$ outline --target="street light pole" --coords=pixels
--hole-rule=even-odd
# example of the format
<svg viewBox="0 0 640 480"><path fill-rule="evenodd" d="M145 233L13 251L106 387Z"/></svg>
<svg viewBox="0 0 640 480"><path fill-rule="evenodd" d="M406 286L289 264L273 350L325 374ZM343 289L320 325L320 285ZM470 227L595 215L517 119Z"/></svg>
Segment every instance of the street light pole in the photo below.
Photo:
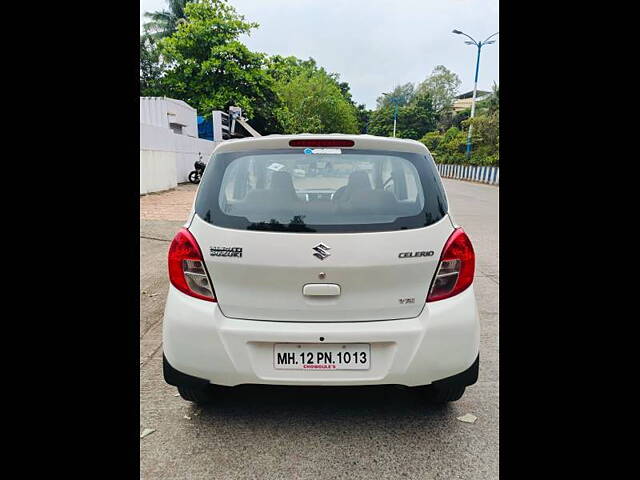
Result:
<svg viewBox="0 0 640 480"><path fill-rule="evenodd" d="M383 93L383 95L388 97L390 101L394 104L395 108L394 109L394 113L393 134L393 138L397 137L396 136L397 115L398 111L398 100L396 97L392 97L387 93Z"/></svg>
<svg viewBox="0 0 640 480"><path fill-rule="evenodd" d="M397 120L398 104L396 99L394 97L393 101L395 106L394 113L394 117L393 134L393 138L397 137L396 136L396 126Z"/></svg>
<svg viewBox="0 0 640 480"><path fill-rule="evenodd" d="M470 118L474 118L477 89L479 66L482 43L479 43L477 49L477 57L475 75L473 92L472 99L472 104ZM471 144L472 124L469 125L467 140L466 149L466 157L469 158L471 153Z"/></svg>
<svg viewBox="0 0 640 480"><path fill-rule="evenodd" d="M472 99L472 104L470 118L474 118L475 112L475 105L476 101L479 66L481 50L482 46L494 43L495 41L489 39L491 38L499 33L499 31L488 37L484 41L478 42L468 35L458 30L453 30L452 33L457 34L461 34L469 38L472 41L465 41L465 44L474 45L477 47L477 56ZM471 153L471 147L472 125L469 125L466 148L466 157L469 158Z"/></svg>

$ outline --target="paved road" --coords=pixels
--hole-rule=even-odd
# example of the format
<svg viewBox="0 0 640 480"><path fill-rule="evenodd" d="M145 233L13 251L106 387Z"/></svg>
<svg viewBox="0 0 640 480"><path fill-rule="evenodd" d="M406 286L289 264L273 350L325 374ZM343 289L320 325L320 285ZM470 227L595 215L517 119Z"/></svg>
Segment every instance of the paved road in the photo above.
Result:
<svg viewBox="0 0 640 480"><path fill-rule="evenodd" d="M141 478L148 479L396 479L498 479L498 302L499 280L498 251L498 187L444 179L455 220L468 232L475 246L477 257L476 289L482 322L480 377L461 400L444 407L425 406L409 391L393 387L332 388L241 387L216 407L198 408L174 395L177 391L162 380L161 329L163 307L168 285L165 273L168 242L183 221L153 220L153 214L141 220L141 233L141 237L140 402L140 429L155 428L156 432L140 440ZM479 418L474 424L462 423L455 418L470 412ZM185 196L193 195L194 186L182 186L177 190ZM154 201L166 198L161 194Z"/></svg>

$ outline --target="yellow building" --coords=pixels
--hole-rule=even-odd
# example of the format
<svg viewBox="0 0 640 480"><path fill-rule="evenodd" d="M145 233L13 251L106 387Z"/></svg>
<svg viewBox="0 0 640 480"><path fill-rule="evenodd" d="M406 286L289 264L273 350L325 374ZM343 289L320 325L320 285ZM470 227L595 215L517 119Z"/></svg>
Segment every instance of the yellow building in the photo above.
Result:
<svg viewBox="0 0 640 480"><path fill-rule="evenodd" d="M457 113L466 109L470 109L472 104L473 90L454 97L456 98L453 105L453 112ZM490 91L486 91L478 90L476 93L476 102L484 99L492 93Z"/></svg>

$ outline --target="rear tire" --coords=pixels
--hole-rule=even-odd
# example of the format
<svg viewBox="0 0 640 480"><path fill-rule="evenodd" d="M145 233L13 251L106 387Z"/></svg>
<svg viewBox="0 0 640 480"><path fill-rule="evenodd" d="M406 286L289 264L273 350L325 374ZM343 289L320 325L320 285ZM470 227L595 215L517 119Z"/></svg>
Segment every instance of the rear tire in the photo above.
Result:
<svg viewBox="0 0 640 480"><path fill-rule="evenodd" d="M192 171L191 173L190 171L188 178L189 182L193 183L194 184L198 184L200 181L200 176L197 171Z"/></svg>
<svg viewBox="0 0 640 480"><path fill-rule="evenodd" d="M432 385L428 387L426 394L427 400L431 403L438 404L442 404L459 400L465 392L466 387L462 386L442 385Z"/></svg>
<svg viewBox="0 0 640 480"><path fill-rule="evenodd" d="M180 395L184 400L198 404L208 404L213 402L217 397L215 394L214 389L209 386L201 387L178 386L178 391Z"/></svg>

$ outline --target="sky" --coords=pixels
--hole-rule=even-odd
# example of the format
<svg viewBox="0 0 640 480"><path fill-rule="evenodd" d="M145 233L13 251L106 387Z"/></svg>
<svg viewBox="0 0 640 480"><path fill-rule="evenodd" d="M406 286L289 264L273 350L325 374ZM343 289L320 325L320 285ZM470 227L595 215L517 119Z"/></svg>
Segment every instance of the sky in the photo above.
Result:
<svg viewBox="0 0 640 480"><path fill-rule="evenodd" d="M260 27L240 40L252 50L269 54L292 55L304 59L311 57L328 71L339 73L341 80L349 83L354 101L365 104L369 108L376 108L376 99L383 92L390 92L396 85L422 82L437 65L444 65L459 76L462 82L459 93L472 90L477 50L474 45L465 45L466 36L451 34L452 29L460 30L477 40L483 40L497 31L499 25L498 0L230 0L230 4L249 21L260 23ZM499 35L496 43L482 48L479 72L478 89L490 90L494 82L499 83ZM140 0L140 24L144 23L143 12L165 9L165 0Z"/></svg>

